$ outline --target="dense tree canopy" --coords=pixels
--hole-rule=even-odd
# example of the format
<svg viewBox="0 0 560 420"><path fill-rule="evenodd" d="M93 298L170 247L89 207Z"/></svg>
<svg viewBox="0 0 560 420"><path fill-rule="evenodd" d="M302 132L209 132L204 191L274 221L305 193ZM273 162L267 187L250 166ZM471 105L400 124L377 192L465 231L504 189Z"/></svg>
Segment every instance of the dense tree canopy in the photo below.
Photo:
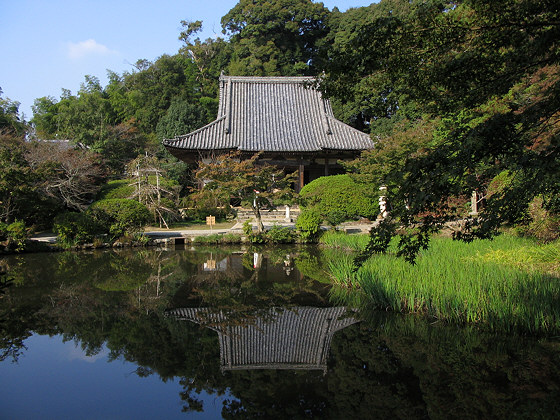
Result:
<svg viewBox="0 0 560 420"><path fill-rule="evenodd" d="M492 3L466 0L457 2L381 2L358 32L334 39L325 88L334 95L345 96L363 104L364 82L378 87L370 90L372 102L366 109L377 125L384 118L390 129L380 133L378 147L353 166L358 172L367 173L380 185L388 185L394 216L400 216L399 223L415 228L413 236L402 236L401 251L410 255L426 244L430 233L448 218L448 201L451 197L468 196L475 190L485 197L486 209L456 236L469 240L492 235L504 223L518 223L526 217L529 202L536 196L543 196L545 204L558 212L560 160L559 149L558 91L560 87L559 56L560 8L555 2L515 0ZM505 169L511 174L511 182L494 195L485 194L488 183Z"/></svg>
<svg viewBox="0 0 560 420"><path fill-rule="evenodd" d="M330 12L320 3L314 3L310 0L242 0L222 18L222 25L225 33L229 34L233 50L232 59L228 67L229 73L233 75L272 76L288 76L306 74L318 74L318 47L328 31L327 23Z"/></svg>
<svg viewBox="0 0 560 420"><path fill-rule="evenodd" d="M372 135L378 146L348 167L359 181L386 186L394 221L412 229L413 236L403 236L402 251L412 256L447 219L464 213L465 203L475 190L487 207L456 236L467 240L491 236L502 224L526 222L528 205L537 197L548 211L560 213L559 152L560 67L559 58L560 7L552 0L454 1L387 0L342 12L308 0L241 0L222 19L224 38L200 40L201 21L183 21L179 39L184 43L176 55L163 55L153 61L138 60L132 70L119 74L110 71L108 85L103 87L95 77L87 76L76 95L65 89L59 99L44 97L36 100L32 122L35 135L43 139L67 139L84 145L101 156L114 177L123 177L127 163L141 154L156 155L177 181L186 184L185 168L167 153L160 140L197 129L216 118L218 99L218 79L221 72L236 75L321 75L320 86L333 103L336 117ZM20 135L26 127L17 112L18 102L1 99L0 128ZM506 182L498 189L487 188L498 175Z"/></svg>

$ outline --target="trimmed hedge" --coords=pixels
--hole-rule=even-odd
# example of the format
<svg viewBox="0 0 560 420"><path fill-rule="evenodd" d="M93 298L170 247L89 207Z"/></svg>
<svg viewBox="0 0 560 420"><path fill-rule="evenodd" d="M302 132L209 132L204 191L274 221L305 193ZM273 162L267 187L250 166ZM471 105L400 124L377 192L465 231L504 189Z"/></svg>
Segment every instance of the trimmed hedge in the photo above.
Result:
<svg viewBox="0 0 560 420"><path fill-rule="evenodd" d="M330 224L335 226L345 221L357 219L362 217L370 219L375 219L379 213L378 194L370 185L358 183L352 179L349 174L320 177L303 187L300 193L301 205L306 210L312 209L326 220Z"/></svg>
<svg viewBox="0 0 560 420"><path fill-rule="evenodd" d="M320 226L323 220L323 218L317 211L312 208L308 209L304 209L300 214L296 221L296 228L299 233L302 240L307 241L312 240L318 236L320 232Z"/></svg>
<svg viewBox="0 0 560 420"><path fill-rule="evenodd" d="M129 179L124 179L120 180L113 180L104 185L100 191L98 195L98 200L111 199L128 199L134 194L135 190L135 186L131 185L133 181Z"/></svg>

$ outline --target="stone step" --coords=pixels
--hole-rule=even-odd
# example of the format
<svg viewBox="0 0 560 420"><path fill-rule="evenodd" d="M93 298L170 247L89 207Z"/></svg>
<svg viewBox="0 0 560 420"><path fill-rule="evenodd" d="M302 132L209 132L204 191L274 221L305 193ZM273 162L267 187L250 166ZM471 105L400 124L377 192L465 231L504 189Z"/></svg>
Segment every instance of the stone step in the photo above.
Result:
<svg viewBox="0 0 560 420"><path fill-rule="evenodd" d="M286 221L286 214L285 209L286 208L282 207L275 210L269 211L270 210L265 210L261 212L261 217L263 221ZM237 221L253 220L255 218L252 210L239 208L236 209L237 213ZM295 220L301 212L298 206L294 208L290 208L290 219Z"/></svg>

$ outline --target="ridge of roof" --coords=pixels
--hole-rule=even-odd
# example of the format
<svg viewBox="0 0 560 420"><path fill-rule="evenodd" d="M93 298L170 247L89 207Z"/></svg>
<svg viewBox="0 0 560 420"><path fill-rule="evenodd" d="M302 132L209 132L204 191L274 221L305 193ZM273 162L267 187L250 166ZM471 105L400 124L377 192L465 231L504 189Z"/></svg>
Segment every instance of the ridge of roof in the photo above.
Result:
<svg viewBox="0 0 560 420"><path fill-rule="evenodd" d="M219 81L230 81L238 83L297 83L310 82L316 80L316 78L312 76L291 76L287 77L283 76L267 76L263 77L257 76L228 76L221 74Z"/></svg>

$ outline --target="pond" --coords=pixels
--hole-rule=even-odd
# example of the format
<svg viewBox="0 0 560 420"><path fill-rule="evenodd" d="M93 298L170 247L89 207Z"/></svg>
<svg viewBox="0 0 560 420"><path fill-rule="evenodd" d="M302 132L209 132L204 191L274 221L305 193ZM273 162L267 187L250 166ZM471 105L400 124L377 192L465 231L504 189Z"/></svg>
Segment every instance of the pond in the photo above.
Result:
<svg viewBox="0 0 560 420"><path fill-rule="evenodd" d="M307 247L249 248L177 248L169 249L116 250L35 254L2 257L1 264L14 280L0 300L2 339L0 347L0 418L21 419L60 418L168 418L333 418L503 419L560 418L560 341L558 337L541 338L493 333L358 307L347 291L333 289L325 268L337 252Z"/></svg>

